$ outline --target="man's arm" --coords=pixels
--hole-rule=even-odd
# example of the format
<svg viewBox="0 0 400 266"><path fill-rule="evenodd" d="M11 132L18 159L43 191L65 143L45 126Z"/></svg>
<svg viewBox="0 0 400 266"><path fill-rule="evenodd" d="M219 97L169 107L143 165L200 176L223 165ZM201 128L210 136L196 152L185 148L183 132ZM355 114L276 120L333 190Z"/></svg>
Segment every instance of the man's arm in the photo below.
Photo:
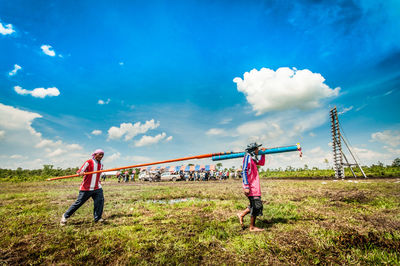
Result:
<svg viewBox="0 0 400 266"><path fill-rule="evenodd" d="M256 164L260 166L264 166L265 164L265 155L261 155L261 158Z"/></svg>
<svg viewBox="0 0 400 266"><path fill-rule="evenodd" d="M77 172L81 177L82 175L83 177L84 173L89 165L90 164L86 161Z"/></svg>

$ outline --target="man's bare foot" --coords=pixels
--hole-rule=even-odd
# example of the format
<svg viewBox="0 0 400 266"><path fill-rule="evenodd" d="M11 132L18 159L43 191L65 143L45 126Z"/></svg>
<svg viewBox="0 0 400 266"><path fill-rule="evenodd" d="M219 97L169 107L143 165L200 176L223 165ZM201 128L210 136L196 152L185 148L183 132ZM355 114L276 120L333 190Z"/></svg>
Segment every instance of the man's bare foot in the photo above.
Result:
<svg viewBox="0 0 400 266"><path fill-rule="evenodd" d="M252 232L259 232L264 231L264 229L256 227L250 227L249 231L250 230Z"/></svg>
<svg viewBox="0 0 400 266"><path fill-rule="evenodd" d="M241 227L243 227L244 226L243 221L243 217L240 212L239 214L238 212L237 216L238 216Z"/></svg>

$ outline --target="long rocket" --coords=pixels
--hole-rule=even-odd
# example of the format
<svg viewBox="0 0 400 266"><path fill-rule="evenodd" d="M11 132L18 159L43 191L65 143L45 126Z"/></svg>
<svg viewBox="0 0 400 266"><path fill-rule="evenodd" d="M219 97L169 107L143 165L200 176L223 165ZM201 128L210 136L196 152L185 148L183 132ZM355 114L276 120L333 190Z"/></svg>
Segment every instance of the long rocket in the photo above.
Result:
<svg viewBox="0 0 400 266"><path fill-rule="evenodd" d="M180 158L141 164L120 167L84 173L85 176L90 174L106 172L115 171L132 168L136 168L153 165L170 163L175 162L196 159L212 158L213 161L217 161L237 158L244 157L245 152L236 152L230 151L232 152L227 152L213 153L194 156ZM302 157L302 153L301 148L298 142L296 145L280 147L271 148L267 148L264 150L259 150L259 155L268 154L282 153L286 152L299 151ZM46 179L49 181L68 178L77 177L80 175L78 174L71 175L58 177Z"/></svg>

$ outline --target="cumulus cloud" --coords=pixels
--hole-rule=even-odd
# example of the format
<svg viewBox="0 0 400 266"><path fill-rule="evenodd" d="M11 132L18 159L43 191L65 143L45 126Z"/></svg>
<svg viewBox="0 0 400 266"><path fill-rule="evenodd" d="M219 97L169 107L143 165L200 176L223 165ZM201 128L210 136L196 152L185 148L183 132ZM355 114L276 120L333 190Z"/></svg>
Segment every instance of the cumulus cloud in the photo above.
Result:
<svg viewBox="0 0 400 266"><path fill-rule="evenodd" d="M326 123L329 118L329 111L324 109L318 109L313 111L303 112L289 111L273 115L255 120L246 122L228 130L229 134L226 136L235 137L228 148L234 150L243 150L249 142L258 142L268 146L266 147L285 145L292 145L298 142L309 134L313 135L312 131Z"/></svg>
<svg viewBox="0 0 400 266"><path fill-rule="evenodd" d="M58 146L62 144L62 140L54 141L47 139L43 139L34 146L37 148L45 148L54 147Z"/></svg>
<svg viewBox="0 0 400 266"><path fill-rule="evenodd" d="M13 76L16 75L17 71L23 68L17 64L16 65L15 63L14 68L13 70L9 72L9 76Z"/></svg>
<svg viewBox="0 0 400 266"><path fill-rule="evenodd" d="M280 124L276 121L261 120L263 121L253 121L245 123L237 127L237 131L239 136L246 137L246 142L260 142L267 145L275 140L281 139L282 140L287 139L287 136L285 136L285 133Z"/></svg>
<svg viewBox="0 0 400 266"><path fill-rule="evenodd" d="M400 145L400 131L398 131L386 130L382 132L378 132L371 134L371 141L374 142L380 142L384 144L388 145L392 147L398 147L396 146Z"/></svg>
<svg viewBox="0 0 400 266"><path fill-rule="evenodd" d="M44 98L48 96L51 97L55 96L59 96L60 94L59 90L55 87L44 89L46 88L35 88L35 89L31 91L24 89L23 88L19 86L15 86L14 89L17 94L22 95L29 95L29 94L36 98Z"/></svg>
<svg viewBox="0 0 400 266"><path fill-rule="evenodd" d="M53 157L58 156L66 153L65 152L63 149L59 148L58 148L53 151L47 154L47 157Z"/></svg>
<svg viewBox="0 0 400 266"><path fill-rule="evenodd" d="M109 104L110 100L111 99L107 99L107 101L104 101L100 99L99 101L98 99L98 104L100 105Z"/></svg>
<svg viewBox="0 0 400 266"><path fill-rule="evenodd" d="M100 130L93 130L91 133L91 134L96 135L101 135L102 133L102 131Z"/></svg>
<svg viewBox="0 0 400 266"><path fill-rule="evenodd" d="M26 130L32 135L40 137L41 133L35 131L35 129L31 126L34 119L43 117L39 114L21 110L10 106L5 105L0 103L0 126L6 130Z"/></svg>
<svg viewBox="0 0 400 266"><path fill-rule="evenodd" d="M61 140L44 139L41 133L35 130L32 125L35 119L42 118L40 114L23 110L10 106L5 105L0 103L0 131L3 136L0 142L0 149L1 167L6 168L15 168L19 167L35 169L41 168L43 164L52 164L61 167L73 167L79 165L83 159L87 158L88 154L80 152L83 148L78 144L74 144L66 143ZM9 154L20 155L24 157L14 156L12 159ZM24 160L22 166L20 160Z"/></svg>
<svg viewBox="0 0 400 266"><path fill-rule="evenodd" d="M326 98L337 96L340 89L339 87L332 89L324 83L325 79L321 74L312 72L306 69L302 70L292 69L283 66L275 71L267 68L263 68L259 71L254 69L244 74L244 79L237 77L233 80L237 85L238 91L244 93L248 101L258 116L270 111L287 110L296 108L304 110L316 108L320 106L322 100Z"/></svg>
<svg viewBox="0 0 400 266"><path fill-rule="evenodd" d="M154 136L149 136L145 135L139 140L135 142L135 146L138 147L150 145L155 144L166 138L166 133L164 132L162 133L157 135L153 137Z"/></svg>
<svg viewBox="0 0 400 266"><path fill-rule="evenodd" d="M47 45L42 45L41 48L44 54L45 53L47 55L54 57L56 54L52 47L53 46Z"/></svg>
<svg viewBox="0 0 400 266"><path fill-rule="evenodd" d="M361 161L360 163L362 164L369 163L375 163L378 161L385 161L391 156L385 153L378 152L368 149L363 148L353 147L352 151L354 152Z"/></svg>
<svg viewBox="0 0 400 266"><path fill-rule="evenodd" d="M149 157L143 156L127 156L126 159L127 161L137 163L148 163L153 161L155 160Z"/></svg>
<svg viewBox="0 0 400 266"><path fill-rule="evenodd" d="M11 24L7 24L4 26L0 21L0 34L4 35L8 35L13 33L16 31L14 30L13 29L13 25Z"/></svg>
<svg viewBox="0 0 400 266"><path fill-rule="evenodd" d="M120 124L120 127L111 127L108 131L108 139L111 140L115 139L119 139L124 136L124 140L127 141L131 140L134 137L140 134L143 134L150 130L157 128L160 124L159 122L155 122L153 118L152 120L147 121L143 124L140 123L142 122L136 122L135 124L129 123L124 123Z"/></svg>
<svg viewBox="0 0 400 266"><path fill-rule="evenodd" d="M170 136L166 138L166 142L168 142L172 140L173 138L173 136Z"/></svg>
<svg viewBox="0 0 400 266"><path fill-rule="evenodd" d="M67 144L60 140L55 141L48 139L42 139L33 147L40 149L44 149L47 153L46 157L51 157L60 155L68 153L72 151L78 151L84 149L78 144Z"/></svg>
<svg viewBox="0 0 400 266"><path fill-rule="evenodd" d="M292 135L298 135L304 132L307 132L324 124L328 119L328 112L325 112L327 111L323 109L307 114L302 114L301 117L294 117L288 120L295 126L293 126L293 130L291 132Z"/></svg>
<svg viewBox="0 0 400 266"><path fill-rule="evenodd" d="M120 152L116 152L109 156L105 156L104 163L109 163L117 160L120 159L121 155Z"/></svg>

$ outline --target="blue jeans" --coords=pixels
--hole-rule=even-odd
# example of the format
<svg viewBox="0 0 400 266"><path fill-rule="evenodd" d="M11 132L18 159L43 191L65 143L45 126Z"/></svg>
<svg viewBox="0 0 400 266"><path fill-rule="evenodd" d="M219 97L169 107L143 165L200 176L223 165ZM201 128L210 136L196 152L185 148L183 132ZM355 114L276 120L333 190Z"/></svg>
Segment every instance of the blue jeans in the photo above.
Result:
<svg viewBox="0 0 400 266"><path fill-rule="evenodd" d="M78 199L77 199L75 203L71 205L64 215L65 218L68 218L73 215L73 213L81 207L89 198L93 198L94 202L94 219L96 223L102 216L104 204L104 199L103 190L101 189L96 189L98 190L88 191L79 191Z"/></svg>

